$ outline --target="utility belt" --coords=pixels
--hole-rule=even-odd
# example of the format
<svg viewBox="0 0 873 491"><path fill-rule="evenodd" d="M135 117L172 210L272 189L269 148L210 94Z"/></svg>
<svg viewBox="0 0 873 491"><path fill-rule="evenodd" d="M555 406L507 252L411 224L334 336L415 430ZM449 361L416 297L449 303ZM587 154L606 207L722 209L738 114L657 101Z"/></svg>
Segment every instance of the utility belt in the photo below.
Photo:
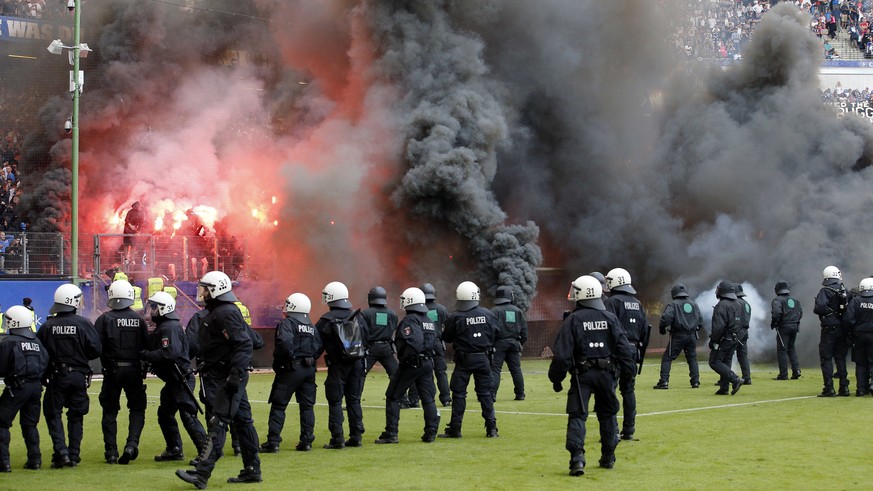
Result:
<svg viewBox="0 0 873 491"><path fill-rule="evenodd" d="M126 368L135 367L139 368L141 365L139 361L127 361L113 360L112 363L115 367L120 368Z"/></svg>
<svg viewBox="0 0 873 491"><path fill-rule="evenodd" d="M373 341L369 343L373 345L380 344L390 344L391 342L391 340L380 340L378 341Z"/></svg>
<svg viewBox="0 0 873 491"><path fill-rule="evenodd" d="M4 380L4 384L12 388L19 388L23 386L28 383L40 383L40 379L38 376L34 377L30 376L26 376L22 377L18 376L14 376Z"/></svg>
<svg viewBox="0 0 873 491"><path fill-rule="evenodd" d="M833 333L838 331L839 327L838 325L831 325L827 326L822 326L822 331L826 333Z"/></svg>
<svg viewBox="0 0 873 491"><path fill-rule="evenodd" d="M93 373L93 372L90 366L84 367L76 366L72 366L62 363L57 363L53 365L53 375L65 375L74 372L83 373L81 374L89 375Z"/></svg>
<svg viewBox="0 0 873 491"><path fill-rule="evenodd" d="M481 356L486 357L490 356L490 352L482 351L466 352L468 351L456 351L455 354L455 360L458 361L458 360L463 361L469 358Z"/></svg>
<svg viewBox="0 0 873 491"><path fill-rule="evenodd" d="M582 360L576 364L576 370L580 373L582 373L592 369L607 370L611 370L614 365L612 359L608 357L603 357L601 358L591 358Z"/></svg>
<svg viewBox="0 0 873 491"><path fill-rule="evenodd" d="M403 361L403 365L408 367L417 368L421 367L423 363L434 358L431 354L420 354L410 358Z"/></svg>

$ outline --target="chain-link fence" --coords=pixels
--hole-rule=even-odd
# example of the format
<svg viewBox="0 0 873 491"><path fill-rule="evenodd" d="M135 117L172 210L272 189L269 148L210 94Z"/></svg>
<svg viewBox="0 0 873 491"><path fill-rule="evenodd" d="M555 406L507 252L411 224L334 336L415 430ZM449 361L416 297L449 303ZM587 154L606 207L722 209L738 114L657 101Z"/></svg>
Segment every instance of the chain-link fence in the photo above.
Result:
<svg viewBox="0 0 873 491"><path fill-rule="evenodd" d="M129 274L134 273L142 277L160 276L170 281L195 281L209 271L216 270L223 271L233 280L239 279L244 268L246 257L246 243L234 237L161 236L144 234L135 235L127 234L101 234L94 236L93 253L93 265L95 278L108 271L116 269Z"/></svg>
<svg viewBox="0 0 873 491"><path fill-rule="evenodd" d="M61 233L44 233L25 232L13 234L4 234L0 239L0 274L9 275L60 275L64 274L65 263L64 258L64 241Z"/></svg>

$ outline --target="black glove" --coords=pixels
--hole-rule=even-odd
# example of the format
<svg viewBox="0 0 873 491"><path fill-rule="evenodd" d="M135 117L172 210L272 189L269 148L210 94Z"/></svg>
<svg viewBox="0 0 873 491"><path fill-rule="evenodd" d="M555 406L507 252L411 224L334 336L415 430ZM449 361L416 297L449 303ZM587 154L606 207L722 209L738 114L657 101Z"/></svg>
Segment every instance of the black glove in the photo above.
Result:
<svg viewBox="0 0 873 491"><path fill-rule="evenodd" d="M553 382L553 389L554 391L559 393L560 392L563 390L563 387L561 382Z"/></svg>
<svg viewBox="0 0 873 491"><path fill-rule="evenodd" d="M708 344L709 349L711 350L715 349L716 343L715 345L714 341L710 340Z"/></svg>
<svg viewBox="0 0 873 491"><path fill-rule="evenodd" d="M662 335L666 335L667 333L666 328L662 327L659 327L659 333Z"/></svg>
<svg viewBox="0 0 873 491"><path fill-rule="evenodd" d="M225 383L224 389L227 393L231 394L235 394L239 390L241 383L241 378L242 376L240 372L236 370L232 370L228 378Z"/></svg>

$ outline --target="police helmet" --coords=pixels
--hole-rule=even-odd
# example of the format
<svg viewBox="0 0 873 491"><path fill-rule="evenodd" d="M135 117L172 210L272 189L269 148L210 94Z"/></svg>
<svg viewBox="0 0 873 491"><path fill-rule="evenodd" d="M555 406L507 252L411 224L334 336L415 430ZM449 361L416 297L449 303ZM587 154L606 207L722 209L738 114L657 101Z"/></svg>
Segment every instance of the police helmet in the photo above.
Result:
<svg viewBox="0 0 873 491"><path fill-rule="evenodd" d="M574 301L580 305L599 310L605 310L605 306L602 300L602 287L598 279L590 275L584 275L579 277L571 283L571 287L567 298Z"/></svg>
<svg viewBox="0 0 873 491"><path fill-rule="evenodd" d="M480 298L480 289L476 284L470 281L464 281L458 285L456 292L457 308L462 311L469 310L477 306L478 306Z"/></svg>
<svg viewBox="0 0 873 491"><path fill-rule="evenodd" d="M53 314L63 312L75 312L77 308L81 305L82 293L81 289L75 285L71 284L64 284L57 288L54 295L54 303L49 312Z"/></svg>
<svg viewBox="0 0 873 491"><path fill-rule="evenodd" d="M686 290L686 286L682 283L676 283L671 289L671 296L673 299L680 298L685 298L690 297Z"/></svg>
<svg viewBox="0 0 873 491"><path fill-rule="evenodd" d="M860 296L865 297L869 297L873 296L873 278L869 277L861 280L859 287Z"/></svg>
<svg viewBox="0 0 873 491"><path fill-rule="evenodd" d="M632 281L631 276L628 271L622 268L614 268L607 273L606 278L609 290L622 292L630 294L635 294L637 293L631 284Z"/></svg>
<svg viewBox="0 0 873 491"><path fill-rule="evenodd" d="M34 320L33 313L32 311L21 305L16 305L8 308L4 315L4 324L7 330L21 328L29 331Z"/></svg>
<svg viewBox="0 0 873 491"><path fill-rule="evenodd" d="M499 286L496 291L494 303L495 305L510 304L514 301L514 295L511 287L507 286Z"/></svg>
<svg viewBox="0 0 873 491"><path fill-rule="evenodd" d="M401 308L405 309L408 312L417 312L426 314L429 311L425 305L426 300L423 291L418 288L412 287L407 289L401 294L400 301Z"/></svg>
<svg viewBox="0 0 873 491"><path fill-rule="evenodd" d="M610 292L606 278L602 273L596 271L589 274L591 276L597 279L601 284L603 294L608 294Z"/></svg>
<svg viewBox="0 0 873 491"><path fill-rule="evenodd" d="M117 280L111 283L107 291L108 293L108 305L110 309L117 310L125 309L132 306L135 300L135 292L133 287L128 281L122 280Z"/></svg>
<svg viewBox="0 0 873 491"><path fill-rule="evenodd" d="M782 281L780 281L775 284L774 290L777 295L788 294L790 293L790 288L788 282Z"/></svg>
<svg viewBox="0 0 873 491"><path fill-rule="evenodd" d="M387 306L387 295L386 291L383 287L379 286L374 286L368 293L368 304L372 305Z"/></svg>
<svg viewBox="0 0 873 491"><path fill-rule="evenodd" d="M830 266L825 267L822 274L824 280L833 279L842 280L841 271L835 266Z"/></svg>
<svg viewBox="0 0 873 491"><path fill-rule="evenodd" d="M220 271L212 271L205 274L198 282L198 299L207 300L206 293L208 293L210 298L228 302L235 302L239 300L232 291L232 283L229 277L224 273Z"/></svg>
<svg viewBox="0 0 873 491"><path fill-rule="evenodd" d="M169 293L162 291L158 291L147 299L153 316L164 317L171 319L179 320L179 316L175 311L176 305L176 301Z"/></svg>
<svg viewBox="0 0 873 491"><path fill-rule="evenodd" d="M716 294L718 298L723 298L735 300L737 299L735 285L731 282L726 280L722 280L717 286L716 290Z"/></svg>
<svg viewBox="0 0 873 491"><path fill-rule="evenodd" d="M740 298L747 296L744 292L742 284L738 283L735 283L735 292L737 297Z"/></svg>
<svg viewBox="0 0 873 491"><path fill-rule="evenodd" d="M348 299L349 294L348 289L342 282L334 281L327 284L324 288L322 294L322 303L332 307L348 309L352 307L352 305Z"/></svg>
<svg viewBox="0 0 873 491"><path fill-rule="evenodd" d="M424 283L419 287L423 292L427 301L432 301L436 299L435 290L434 286L429 283Z"/></svg>
<svg viewBox="0 0 873 491"><path fill-rule="evenodd" d="M285 299L284 311L288 317L292 317L304 323L311 323L309 316L311 309L311 302L308 296L302 293L294 293Z"/></svg>

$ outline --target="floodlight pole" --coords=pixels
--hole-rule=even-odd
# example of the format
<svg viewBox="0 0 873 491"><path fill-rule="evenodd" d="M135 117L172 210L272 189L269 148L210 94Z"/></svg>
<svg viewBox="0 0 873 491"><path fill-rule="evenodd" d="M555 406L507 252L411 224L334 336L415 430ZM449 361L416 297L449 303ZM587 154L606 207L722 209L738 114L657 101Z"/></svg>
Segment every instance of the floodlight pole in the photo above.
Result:
<svg viewBox="0 0 873 491"><path fill-rule="evenodd" d="M78 243L79 233L79 164L78 160L79 154L79 100L81 89L79 74L80 66L80 1L76 0L74 12L73 68L73 84L72 135L71 168L71 276L73 284L80 284L79 271Z"/></svg>

